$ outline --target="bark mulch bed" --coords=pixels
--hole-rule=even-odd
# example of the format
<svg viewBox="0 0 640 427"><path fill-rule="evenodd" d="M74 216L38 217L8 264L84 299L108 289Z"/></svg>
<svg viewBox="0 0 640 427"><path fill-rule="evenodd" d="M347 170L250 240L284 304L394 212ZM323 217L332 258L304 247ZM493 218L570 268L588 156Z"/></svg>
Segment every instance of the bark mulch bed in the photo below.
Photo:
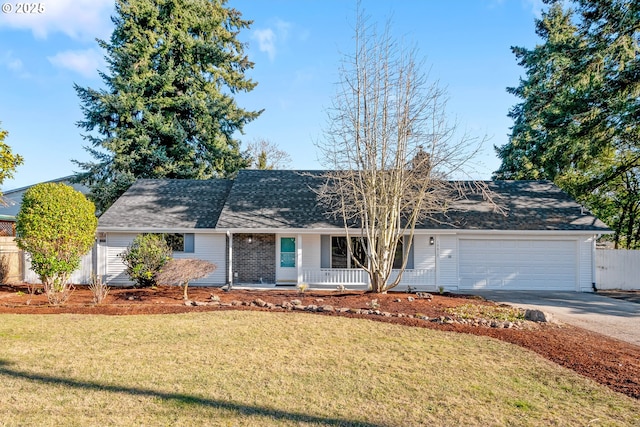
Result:
<svg viewBox="0 0 640 427"><path fill-rule="evenodd" d="M182 288L163 286L155 288L113 288L100 306L92 303L93 296L86 286L77 286L66 304L55 307L49 306L43 294L30 295L26 285L0 285L0 313L39 314L56 314L61 313L117 315L159 314L230 310L297 311L292 307L286 309L282 308L283 303L298 299L301 305L318 307L314 314L362 318L410 326L487 336L518 345L533 351L548 359L629 396L640 399L640 347L565 324L524 322L511 328L501 322L495 327L460 323L447 309L467 304L497 306L492 302L471 296L431 294L431 298L421 298L417 295L398 292L377 295L360 292L330 292L308 291L302 294L294 290L281 289L267 290L233 290L226 292L219 288L189 287L189 296L194 304L186 305L182 298ZM298 312L312 313L306 309ZM379 313L367 314L377 309ZM352 310L340 312L340 308Z"/></svg>

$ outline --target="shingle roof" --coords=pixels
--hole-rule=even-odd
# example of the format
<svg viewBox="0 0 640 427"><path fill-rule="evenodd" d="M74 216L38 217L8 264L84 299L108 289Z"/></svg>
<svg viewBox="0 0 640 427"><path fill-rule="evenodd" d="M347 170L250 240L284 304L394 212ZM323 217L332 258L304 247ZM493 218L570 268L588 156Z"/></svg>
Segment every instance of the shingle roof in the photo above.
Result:
<svg viewBox="0 0 640 427"><path fill-rule="evenodd" d="M220 217L218 228L333 228L342 226L342 222L334 220L325 213L325 209L318 204L316 191L322 185L322 171L263 170L242 170L235 179L227 200Z"/></svg>
<svg viewBox="0 0 640 427"><path fill-rule="evenodd" d="M100 227L210 228L227 229L292 229L341 228L343 222L326 214L326 210L318 203L316 190L324 183L323 171L288 171L241 170L234 181L220 180L201 181L185 180L139 180L100 218ZM491 181L485 183L494 194L495 201L508 213L505 217L478 193L469 194L466 198L453 203L446 215L441 215L424 221L416 228L429 229L505 230L572 230L598 233L611 231L604 224L549 181Z"/></svg>
<svg viewBox="0 0 640 427"><path fill-rule="evenodd" d="M609 232L610 230L605 224L576 202L566 193L550 181L528 181L489 181L483 182L493 194L494 202L503 209L504 213L497 211L494 205L487 200L478 192L468 193L466 197L453 203L448 214L435 217L440 221L428 220L417 226L421 228L447 229L494 230L547 230Z"/></svg>
<svg viewBox="0 0 640 427"><path fill-rule="evenodd" d="M232 182L225 179L199 180L165 179L139 179L99 218L99 228L127 228L188 229L211 229L215 227Z"/></svg>

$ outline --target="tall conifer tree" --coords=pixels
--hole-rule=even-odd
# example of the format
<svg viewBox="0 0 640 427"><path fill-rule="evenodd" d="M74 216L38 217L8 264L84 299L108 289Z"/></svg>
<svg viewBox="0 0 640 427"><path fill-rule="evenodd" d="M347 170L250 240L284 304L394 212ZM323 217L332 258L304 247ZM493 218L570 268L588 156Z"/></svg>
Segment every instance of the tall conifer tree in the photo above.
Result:
<svg viewBox="0 0 640 427"><path fill-rule="evenodd" d="M510 179L550 179L591 209L615 230L615 244L631 248L640 247L640 71L640 3L633 0L576 0L575 11L564 9L563 1L546 0L550 7L536 23L536 32L544 42L533 49L513 48L520 65L526 69L526 78L521 80L519 86L507 90L523 100L508 113L514 121L509 143L495 149L503 162L494 177Z"/></svg>
<svg viewBox="0 0 640 427"><path fill-rule="evenodd" d="M206 179L218 176L227 176L247 165L233 134L261 113L237 107L233 94L252 90L256 83L245 77L245 71L254 66L243 53L244 45L236 39L239 31L248 28L251 22L241 18L240 12L225 6L227 0L116 0L116 13L112 20L116 26L109 41L97 40L105 52L109 71L100 73L105 89L95 89L75 86L85 117L77 125L86 132L83 136L91 144L86 148L95 160L90 162L76 162L82 170L75 178L91 187L91 196L100 211L104 211L138 178L175 178Z"/></svg>

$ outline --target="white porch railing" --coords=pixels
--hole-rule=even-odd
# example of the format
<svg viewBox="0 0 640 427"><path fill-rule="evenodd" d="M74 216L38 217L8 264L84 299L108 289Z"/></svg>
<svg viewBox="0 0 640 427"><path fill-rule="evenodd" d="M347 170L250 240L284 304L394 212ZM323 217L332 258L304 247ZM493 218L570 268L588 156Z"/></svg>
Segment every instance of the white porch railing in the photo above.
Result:
<svg viewBox="0 0 640 427"><path fill-rule="evenodd" d="M303 282L309 284L334 285L348 285L346 284L355 285L367 285L369 281L367 273L361 269L324 269L303 270Z"/></svg>
<svg viewBox="0 0 640 427"><path fill-rule="evenodd" d="M369 285L369 279L368 275L363 269L336 269L325 268L321 269L307 269L303 270L303 282L312 285ZM400 284L405 286L409 285L411 286L430 287L435 289L435 269L409 269L404 271ZM399 273L399 270L393 270L389 280L393 282Z"/></svg>

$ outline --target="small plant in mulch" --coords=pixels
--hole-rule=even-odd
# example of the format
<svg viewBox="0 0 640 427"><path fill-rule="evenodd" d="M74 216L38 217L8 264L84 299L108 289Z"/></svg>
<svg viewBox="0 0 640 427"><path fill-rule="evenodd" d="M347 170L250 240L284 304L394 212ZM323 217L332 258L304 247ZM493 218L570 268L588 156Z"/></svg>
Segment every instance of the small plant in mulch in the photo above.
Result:
<svg viewBox="0 0 640 427"><path fill-rule="evenodd" d="M517 308L509 307L499 307L487 305L465 304L460 306L444 309L448 314L453 315L461 319L484 319L501 321L506 322L515 322L525 320L525 312Z"/></svg>
<svg viewBox="0 0 640 427"><path fill-rule="evenodd" d="M90 279L89 289L93 296L93 302L97 305L101 304L109 293L110 289L102 280L101 277L94 274Z"/></svg>
<svg viewBox="0 0 640 427"><path fill-rule="evenodd" d="M297 286L299 291L299 293L304 294L307 289L308 289L308 285L304 283L302 283Z"/></svg>
<svg viewBox="0 0 640 427"><path fill-rule="evenodd" d="M380 303L379 305L378 299L373 299L371 302L366 304L369 307L373 309L379 309L380 307Z"/></svg>

